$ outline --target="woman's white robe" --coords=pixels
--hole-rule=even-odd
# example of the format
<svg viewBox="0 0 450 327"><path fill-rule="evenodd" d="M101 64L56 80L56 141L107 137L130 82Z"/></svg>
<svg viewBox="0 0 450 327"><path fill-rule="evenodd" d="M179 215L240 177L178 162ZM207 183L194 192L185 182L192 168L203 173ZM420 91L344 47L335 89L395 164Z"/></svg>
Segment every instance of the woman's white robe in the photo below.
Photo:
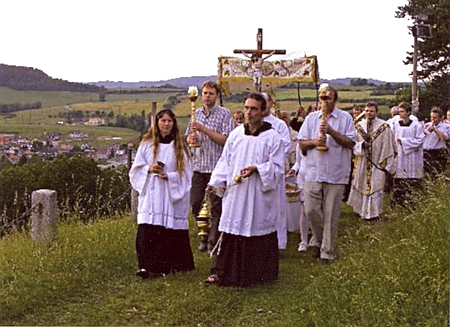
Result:
<svg viewBox="0 0 450 327"><path fill-rule="evenodd" d="M160 143L156 158L153 158L153 153L151 140L140 144L135 159L129 173L130 181L132 186L139 194L137 223L163 226L168 229L184 230L188 229L188 220L190 205L190 193L192 174L192 168L190 158L184 154L185 170L183 174L176 171L176 161L174 149L174 140L168 144ZM165 180L148 172L150 165L156 163L157 160L165 164L163 171L169 178Z"/></svg>

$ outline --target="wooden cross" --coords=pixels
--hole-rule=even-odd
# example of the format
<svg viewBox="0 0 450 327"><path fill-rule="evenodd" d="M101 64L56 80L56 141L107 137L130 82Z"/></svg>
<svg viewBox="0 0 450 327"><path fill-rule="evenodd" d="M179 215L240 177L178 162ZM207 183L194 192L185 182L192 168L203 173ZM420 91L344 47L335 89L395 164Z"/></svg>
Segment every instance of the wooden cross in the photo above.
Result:
<svg viewBox="0 0 450 327"><path fill-rule="evenodd" d="M256 92L261 92L262 68L264 60L275 54L286 54L286 50L267 50L263 49L262 42L262 28L259 28L257 35L257 49L255 50L235 49L234 52L236 54L242 54L248 58L250 58L254 66L253 77L253 81L255 85ZM264 57L263 59L263 55L267 55Z"/></svg>

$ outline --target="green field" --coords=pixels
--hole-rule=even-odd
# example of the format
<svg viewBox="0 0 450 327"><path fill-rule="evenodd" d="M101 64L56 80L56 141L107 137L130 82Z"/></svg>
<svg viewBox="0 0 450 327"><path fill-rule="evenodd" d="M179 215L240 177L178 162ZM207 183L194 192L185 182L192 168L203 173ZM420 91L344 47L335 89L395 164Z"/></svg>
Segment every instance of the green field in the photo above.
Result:
<svg viewBox="0 0 450 327"><path fill-rule="evenodd" d="M179 89L172 92L131 94L107 94L105 102L100 102L98 94L94 93L82 93L55 91L17 91L4 87L0 87L0 104L22 103L20 104L42 102L42 109L17 111L10 117L0 116L0 133L10 133L15 132L25 137L33 137L41 135L46 131L65 133L75 129L92 134L110 136L116 134L125 139L135 138L139 136L137 132L129 130L80 125L72 126L58 125L65 121L64 116L70 110L80 110L86 113L103 112L107 114L113 112L115 117L119 115L130 116L136 114L150 114L153 103L156 102L157 111L162 109L170 97L179 95ZM363 105L368 98L375 101L391 99L393 96L371 96L373 87L337 86L340 100L336 105L341 108L350 108L355 105ZM280 110L284 110L293 114L299 104L297 89L290 89L280 88L274 90ZM184 130L189 120L191 109L191 105L187 96L179 96L179 102L171 108L179 118L180 129ZM312 101L305 101L306 98L310 99L316 97L316 91L309 89L300 89L300 96L301 105L306 108ZM242 102L230 102L225 99L223 105L232 111L242 110L243 106ZM379 112L385 114L389 112L388 106L380 105ZM200 97L196 104L201 105Z"/></svg>

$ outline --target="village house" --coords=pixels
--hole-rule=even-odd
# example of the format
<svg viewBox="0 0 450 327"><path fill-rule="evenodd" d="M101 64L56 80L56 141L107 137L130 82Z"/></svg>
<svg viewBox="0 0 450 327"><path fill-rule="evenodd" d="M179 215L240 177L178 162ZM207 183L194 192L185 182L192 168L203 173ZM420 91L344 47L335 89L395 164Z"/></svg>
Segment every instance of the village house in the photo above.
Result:
<svg viewBox="0 0 450 327"><path fill-rule="evenodd" d="M91 119L90 117L86 124L87 125L95 126L99 126L106 125L106 120L105 118L97 117L92 117Z"/></svg>

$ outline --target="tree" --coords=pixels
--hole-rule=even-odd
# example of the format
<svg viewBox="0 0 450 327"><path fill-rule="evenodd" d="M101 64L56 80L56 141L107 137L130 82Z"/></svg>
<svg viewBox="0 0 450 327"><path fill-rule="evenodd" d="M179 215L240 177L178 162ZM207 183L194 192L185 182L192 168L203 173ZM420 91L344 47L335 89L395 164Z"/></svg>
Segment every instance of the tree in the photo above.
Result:
<svg viewBox="0 0 450 327"><path fill-rule="evenodd" d="M429 18L421 23L430 25L431 33L430 38L418 38L417 53L417 61L418 65L417 78L425 83L425 91L420 93L420 112L426 111L425 116L428 116L428 113L432 106L436 106L440 107L444 110L450 109L450 98L448 94L450 83L450 1L446 0L408 0L408 4L404 6L400 6L396 12L396 18L410 18L416 25L416 17L420 14L426 14ZM413 51L409 51L404 64L409 65L413 63Z"/></svg>
<svg viewBox="0 0 450 327"><path fill-rule="evenodd" d="M366 86L368 82L367 79L358 78L356 79L351 79L350 81L350 85L355 86Z"/></svg>

